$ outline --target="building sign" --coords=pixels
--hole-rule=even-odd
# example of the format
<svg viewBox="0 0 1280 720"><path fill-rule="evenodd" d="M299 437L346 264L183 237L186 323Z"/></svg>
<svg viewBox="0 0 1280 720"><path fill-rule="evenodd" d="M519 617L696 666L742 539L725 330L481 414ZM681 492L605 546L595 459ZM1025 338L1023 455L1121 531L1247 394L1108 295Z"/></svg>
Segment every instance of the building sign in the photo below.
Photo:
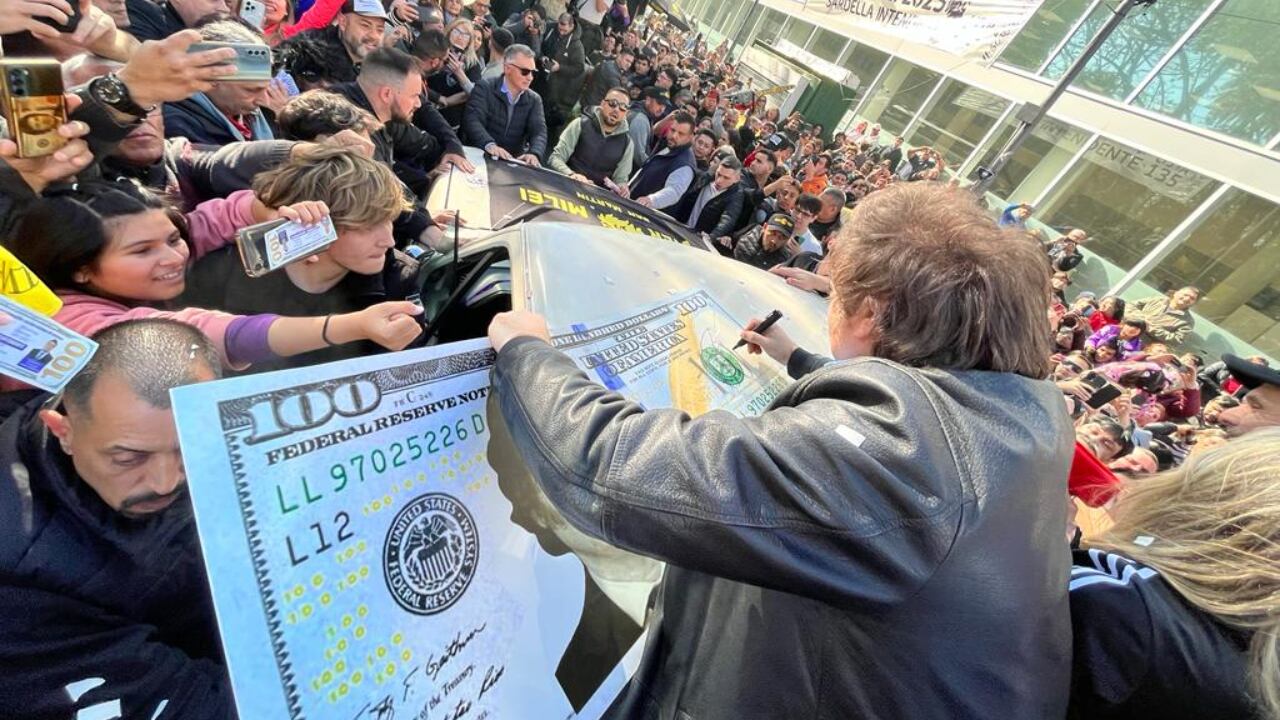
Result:
<svg viewBox="0 0 1280 720"><path fill-rule="evenodd" d="M831 18L821 24L838 33L841 25L863 27L898 37L906 41L929 46L988 64L994 61L1039 6L1042 0L824 0L809 0L805 10Z"/></svg>
<svg viewBox="0 0 1280 720"><path fill-rule="evenodd" d="M1101 137L1092 147L1087 156L1092 162L1128 179L1138 183L1163 196L1184 204L1193 202L1212 180L1205 176L1174 163L1147 153L1142 152Z"/></svg>

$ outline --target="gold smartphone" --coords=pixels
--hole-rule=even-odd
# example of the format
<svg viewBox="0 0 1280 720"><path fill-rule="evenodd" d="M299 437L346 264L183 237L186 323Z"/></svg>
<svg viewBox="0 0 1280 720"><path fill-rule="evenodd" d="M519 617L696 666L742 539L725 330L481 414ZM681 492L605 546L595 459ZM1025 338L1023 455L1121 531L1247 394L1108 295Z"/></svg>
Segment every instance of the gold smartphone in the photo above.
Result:
<svg viewBox="0 0 1280 720"><path fill-rule="evenodd" d="M0 99L10 138L17 144L19 157L30 158L52 155L68 141L57 134L57 129L67 121L60 62L51 59L23 58L2 58L0 62Z"/></svg>

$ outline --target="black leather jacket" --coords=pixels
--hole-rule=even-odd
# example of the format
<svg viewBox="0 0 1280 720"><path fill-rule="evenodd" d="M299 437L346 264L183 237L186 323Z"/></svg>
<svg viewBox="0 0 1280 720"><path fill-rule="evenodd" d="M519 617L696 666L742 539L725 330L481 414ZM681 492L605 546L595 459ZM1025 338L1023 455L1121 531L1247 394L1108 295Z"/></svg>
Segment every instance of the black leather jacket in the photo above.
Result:
<svg viewBox="0 0 1280 720"><path fill-rule="evenodd" d="M1005 374L912 369L872 357L833 364L810 373L782 393L763 417L742 419L718 410L693 420L677 410L644 410L593 382L566 357L539 340L520 338L502 348L494 372L494 390L513 438L549 498L575 527L612 544L669 562L638 673L609 713L611 717L680 720L778 718L1060 718L1065 714L1070 680L1071 633L1066 591L1070 565L1063 508L1072 446L1071 426L1059 393L1050 384Z"/></svg>

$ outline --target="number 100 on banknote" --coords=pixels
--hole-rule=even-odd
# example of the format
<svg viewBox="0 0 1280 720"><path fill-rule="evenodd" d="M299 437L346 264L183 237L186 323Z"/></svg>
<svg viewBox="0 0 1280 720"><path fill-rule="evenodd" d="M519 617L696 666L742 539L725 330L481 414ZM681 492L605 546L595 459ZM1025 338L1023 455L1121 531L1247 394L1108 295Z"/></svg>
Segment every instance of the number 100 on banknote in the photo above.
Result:
<svg viewBox="0 0 1280 720"><path fill-rule="evenodd" d="M544 553L532 535L511 522L513 508L487 459L492 419L487 401L493 352L481 341L191 386L174 390L173 399L195 511L237 705L242 717L363 719L529 717L565 718L576 711L556 677L557 664L583 614L584 570L577 558Z"/></svg>

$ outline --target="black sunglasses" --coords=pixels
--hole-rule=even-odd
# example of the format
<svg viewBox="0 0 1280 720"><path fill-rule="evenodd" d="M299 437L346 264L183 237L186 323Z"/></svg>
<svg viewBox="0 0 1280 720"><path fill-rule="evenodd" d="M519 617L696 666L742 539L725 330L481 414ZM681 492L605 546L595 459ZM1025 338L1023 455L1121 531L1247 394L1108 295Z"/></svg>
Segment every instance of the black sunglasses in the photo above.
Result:
<svg viewBox="0 0 1280 720"><path fill-rule="evenodd" d="M609 99L606 99L601 102L606 105L616 110L622 109L627 107L628 103Z"/></svg>
<svg viewBox="0 0 1280 720"><path fill-rule="evenodd" d="M528 77L534 74L535 69L522 67L509 64L507 66L518 70L522 76Z"/></svg>

